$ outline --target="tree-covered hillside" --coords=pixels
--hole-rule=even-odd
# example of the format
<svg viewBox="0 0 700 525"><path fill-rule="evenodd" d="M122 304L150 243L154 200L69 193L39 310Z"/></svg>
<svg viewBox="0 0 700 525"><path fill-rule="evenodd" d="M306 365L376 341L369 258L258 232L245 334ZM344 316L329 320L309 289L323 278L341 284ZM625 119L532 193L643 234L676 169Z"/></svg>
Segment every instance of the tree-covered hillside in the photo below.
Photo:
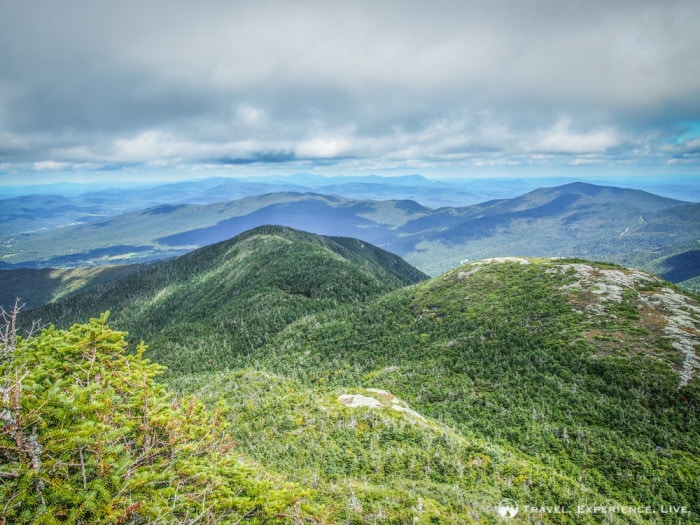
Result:
<svg viewBox="0 0 700 525"><path fill-rule="evenodd" d="M326 392L341 392L359 388L378 388L394 393L423 415L441 421L466 436L474 436L515 450L576 482L576 488L593 491L587 502L611 498L619 503L660 508L665 505L687 506L697 517L700 488L700 386L697 351L700 340L700 303L655 276L616 267L568 260L513 259L469 264L425 283L393 292L366 304L326 313L294 323L256 354L251 367L283 375ZM571 498L540 492L532 477L514 475L512 485L503 494L516 500L571 505ZM643 521L676 523L677 518L656 514Z"/></svg>
<svg viewBox="0 0 700 525"><path fill-rule="evenodd" d="M324 237L277 226L265 226L249 231L234 238L143 269L126 277L31 312L30 316L65 327L90 317L95 312L111 310L113 325L128 330L134 340L147 340L152 348L151 356L174 372L213 370L232 365L241 357L260 347L276 333L295 320L341 304L362 301L428 277L398 257L366 243L353 239Z"/></svg>
<svg viewBox="0 0 700 525"><path fill-rule="evenodd" d="M38 269L22 268L0 271L0 307L10 311L19 297L26 308L38 307L47 303L55 301L86 290L92 287L122 278L137 270L140 265L121 265L119 266L95 266L75 268Z"/></svg>
<svg viewBox="0 0 700 525"><path fill-rule="evenodd" d="M111 308L115 327L129 331L133 344L144 338L149 345L148 356L170 367L160 379L179 395L194 395L212 409L226 407L227 432L241 456L296 487L300 513L318 523L503 523L495 508L505 497L521 504L513 523L696 523L700 512L700 385L697 350L700 343L700 301L660 278L613 265L569 259L509 258L475 261L428 281L398 258L356 240L325 238L277 227L265 227L214 246L142 270L123 279L24 315L65 326Z"/></svg>

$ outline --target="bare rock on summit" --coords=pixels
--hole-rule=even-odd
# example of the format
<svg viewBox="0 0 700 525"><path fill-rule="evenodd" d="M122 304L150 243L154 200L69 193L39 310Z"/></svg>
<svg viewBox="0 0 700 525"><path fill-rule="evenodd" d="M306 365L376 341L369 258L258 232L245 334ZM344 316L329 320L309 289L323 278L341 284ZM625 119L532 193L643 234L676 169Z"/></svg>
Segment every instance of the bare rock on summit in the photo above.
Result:
<svg viewBox="0 0 700 525"><path fill-rule="evenodd" d="M353 395L347 394L339 396L338 401L347 406L353 408L362 407L379 408L385 406L379 402L376 398L372 397L365 396L360 394L355 394Z"/></svg>
<svg viewBox="0 0 700 525"><path fill-rule="evenodd" d="M681 354L681 362L679 388L688 384L697 373L700 363L696 350L700 345L700 305L696 300L665 285L665 281L657 277L641 271L622 268L603 268L581 263L569 263L556 266L549 270L551 274L568 275L570 282L561 288L570 294L572 303L581 311L600 316L616 316L609 310L617 304L627 303L638 311L638 318L635 322L642 328L656 337L668 340L671 346Z"/></svg>
<svg viewBox="0 0 700 525"><path fill-rule="evenodd" d="M344 394L337 397L340 403L352 408L364 407L375 408L389 408L396 411L401 412L420 420L424 421L425 419L422 415L412 409L403 401L387 391L372 388L365 391L373 395L368 396L361 394Z"/></svg>

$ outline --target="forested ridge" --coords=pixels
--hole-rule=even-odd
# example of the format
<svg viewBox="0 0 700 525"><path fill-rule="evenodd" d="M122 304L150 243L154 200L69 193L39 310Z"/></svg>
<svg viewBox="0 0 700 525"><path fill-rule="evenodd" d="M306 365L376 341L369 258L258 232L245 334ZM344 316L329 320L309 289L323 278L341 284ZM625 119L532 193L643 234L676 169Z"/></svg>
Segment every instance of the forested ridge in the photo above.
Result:
<svg viewBox="0 0 700 525"><path fill-rule="evenodd" d="M272 226L141 270L112 283L40 309L22 311L27 329L34 318L56 325L5 346L2 364L3 392L0 482L7 523L216 523L257 522L322 523L503 523L495 508L506 497L520 503L520 512L511 523L697 523L700 512L700 395L696 351L700 334L700 305L697 298L650 274L582 260L508 258L471 263L429 280L396 257L356 240L317 237ZM612 509L650 507L650 512L577 512L594 505ZM524 506L560 508L558 513L527 511ZM21 441L10 418L21 419Z"/></svg>
<svg viewBox="0 0 700 525"><path fill-rule="evenodd" d="M296 319L347 303L360 302L402 286L423 280L428 277L393 254L354 239L325 237L276 226L255 228L230 240L200 249L175 259L152 265L124 278L32 311L32 316L65 327L109 308L113 322L127 329L136 340L147 340L152 349L151 357L168 367L171 373L220 369L223 362L249 353Z"/></svg>

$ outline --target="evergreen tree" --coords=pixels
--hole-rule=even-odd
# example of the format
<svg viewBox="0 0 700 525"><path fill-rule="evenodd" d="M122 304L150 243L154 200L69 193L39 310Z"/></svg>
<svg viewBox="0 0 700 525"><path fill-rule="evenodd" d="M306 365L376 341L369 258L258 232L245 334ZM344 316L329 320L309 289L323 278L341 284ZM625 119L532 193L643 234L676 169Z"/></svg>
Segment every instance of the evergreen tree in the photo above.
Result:
<svg viewBox="0 0 700 525"><path fill-rule="evenodd" d="M133 356L126 353L125 333L109 329L106 313L84 325L76 324L68 330L45 329L36 337L18 338L12 326L5 330L0 366L0 523L35 524L70 523L237 523L243 521L254 523L290 522L306 511L303 492L291 484L275 483L258 469L245 465L236 454L234 443L227 432L222 410L210 411L192 397L176 399L155 379L164 369L144 358L145 345L140 344Z"/></svg>

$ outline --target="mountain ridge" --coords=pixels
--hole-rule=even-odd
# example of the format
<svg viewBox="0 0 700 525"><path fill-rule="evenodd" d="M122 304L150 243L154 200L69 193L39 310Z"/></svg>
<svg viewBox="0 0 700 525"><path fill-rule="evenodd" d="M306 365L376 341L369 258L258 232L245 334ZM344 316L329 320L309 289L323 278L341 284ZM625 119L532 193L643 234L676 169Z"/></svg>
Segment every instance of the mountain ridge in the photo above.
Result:
<svg viewBox="0 0 700 525"><path fill-rule="evenodd" d="M424 280L427 276L394 255L358 240L325 237L280 226L261 226L223 242L204 247L176 258L149 265L125 277L30 311L32 316L48 320L58 326L67 326L96 310L110 310L114 326L125 327L136 338L151 341L159 351L155 357L175 371L180 363L172 363L168 357L171 348L181 348L186 343L197 349L202 359L190 358L185 364L191 371L210 368L214 356L243 355L293 320L344 302L362 301L391 289ZM223 329L225 336L218 338L213 335Z"/></svg>
<svg viewBox="0 0 700 525"><path fill-rule="evenodd" d="M500 199L466 207L428 208L409 200L378 201L350 199L313 192L301 193L289 192L268 194L209 205L179 204L162 205L71 227L11 237L0 246L0 265L10 268L20 265L40 267L130 263L175 256L210 243L224 240L256 226L277 223L320 234L359 238L398 254L428 274L437 275L464 260L518 254L528 256L576 256L613 262L661 274L675 275L673 267L700 237L700 205L658 196L641 191L574 183L563 186L539 189L512 199ZM689 282L700 275L700 267L683 274Z"/></svg>

